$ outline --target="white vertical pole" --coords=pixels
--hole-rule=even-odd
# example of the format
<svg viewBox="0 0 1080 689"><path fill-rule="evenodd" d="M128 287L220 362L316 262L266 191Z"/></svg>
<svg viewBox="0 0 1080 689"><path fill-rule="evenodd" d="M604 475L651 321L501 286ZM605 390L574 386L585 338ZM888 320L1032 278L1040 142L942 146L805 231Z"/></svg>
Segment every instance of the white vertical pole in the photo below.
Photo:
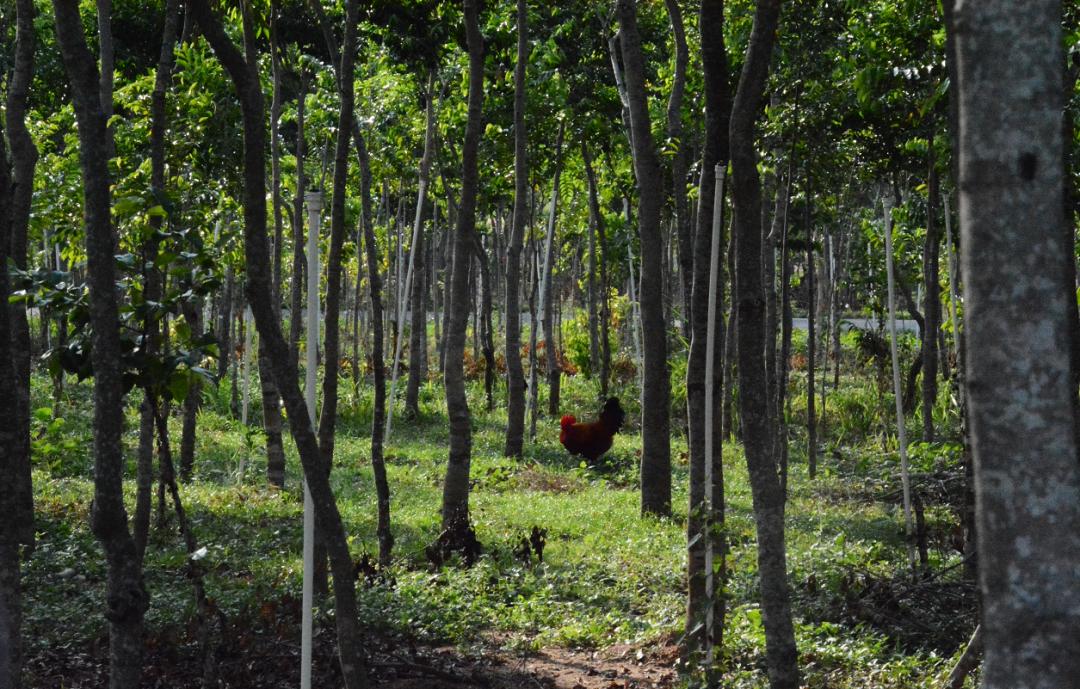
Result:
<svg viewBox="0 0 1080 689"><path fill-rule="evenodd" d="M320 223L320 214L323 204L322 192L318 191L304 193L309 219L309 229L307 242L308 276L306 371L305 390L312 432L315 432L317 415L316 404L316 377L320 327L319 294L319 265L318 242ZM305 478L304 485L302 629L301 670L301 689L311 689L312 631L314 546L314 513L312 500Z"/></svg>
<svg viewBox="0 0 1080 689"><path fill-rule="evenodd" d="M892 202L886 197L884 205L886 266L887 270L890 340L899 451L901 462L901 474L903 493L903 503L909 564L914 570L915 562L915 555L913 539L913 525L911 507L911 496L905 427L896 336L896 330L894 274L892 250L892 222L891 218Z"/></svg>
<svg viewBox="0 0 1080 689"><path fill-rule="evenodd" d="M714 201L710 255L705 374L705 401L704 424L705 443L704 460L704 530L702 536L705 540L705 587L706 591L705 636L706 660L710 667L713 660L713 602L715 587L713 574L714 558L713 541L711 532L713 513L712 497L714 480L713 471L714 436L713 429L715 384L714 386L716 319L719 270L718 271L723 204L723 186L726 169L724 165L717 164L715 170Z"/></svg>
<svg viewBox="0 0 1080 689"><path fill-rule="evenodd" d="M422 211L429 181L422 175L419 182L418 198L408 265L404 287L398 303L398 329L392 367L392 378L387 407L387 416L383 441L385 446L390 440L396 386L399 370L399 362L403 345L404 325L406 313L416 262L416 250L422 226ZM399 261L401 247L399 242Z"/></svg>

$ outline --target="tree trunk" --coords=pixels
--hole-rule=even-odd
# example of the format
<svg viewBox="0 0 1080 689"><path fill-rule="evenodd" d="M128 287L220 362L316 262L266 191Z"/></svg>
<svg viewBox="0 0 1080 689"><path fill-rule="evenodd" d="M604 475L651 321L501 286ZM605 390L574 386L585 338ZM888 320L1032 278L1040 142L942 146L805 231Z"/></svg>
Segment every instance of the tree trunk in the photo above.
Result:
<svg viewBox="0 0 1080 689"><path fill-rule="evenodd" d="M719 451L712 457L705 457L705 367L707 348L707 317L709 294L709 266L706 260L694 260L690 323L692 334L686 377L690 460L689 505L687 526L688 552L687 648L691 654L703 651L708 642L702 633L693 631L705 619L707 607L713 605L713 639L707 640L715 647L722 646L726 601L723 582L726 578L726 541L723 528L725 513L723 482L723 466ZM702 61L705 85L705 131L696 228L694 234L693 257L709 256L714 206L708 201L714 197L716 181L715 168L717 164L726 166L729 155L727 134L731 95L723 28L724 0L702 0L700 7L700 25L711 27L702 37ZM713 537L714 566L719 565L719 586L713 587L722 594L709 601L706 595L706 552L705 539ZM705 484L706 462L712 462L713 491L711 516L704 513L706 491L710 489ZM713 448L721 448L719 404L713 404ZM722 318L718 318L719 328L714 341L714 361L722 358ZM714 402L720 399L716 393L723 390L719 367L714 367ZM718 276L717 284L722 288L723 282Z"/></svg>
<svg viewBox="0 0 1080 689"><path fill-rule="evenodd" d="M689 56L682 14L678 0L664 0L671 25L675 48L675 66L667 110L667 136L677 146L671 161L672 195L674 202L676 236L678 245L678 262L681 292L680 300L683 307L682 322L682 334L688 341L691 337L691 321L692 317L691 298L694 261L687 193L688 142L684 141L682 111Z"/></svg>
<svg viewBox="0 0 1080 689"><path fill-rule="evenodd" d="M0 524L0 687L18 689L22 686L22 638L21 634L22 608L20 550L28 525L32 525L33 511L26 511L20 488L23 473L29 473L28 457L24 457L19 418L20 395L0 394L0 471L5 476L17 476L19 480L3 482L0 486L0 510L7 516ZM0 271L0 389L9 390L16 388L16 371L13 354L15 344L11 327L15 309L6 307L11 290L7 269ZM2 122L0 122L0 266L6 266L12 247L12 183Z"/></svg>
<svg viewBox="0 0 1080 689"><path fill-rule="evenodd" d="M924 310L925 325L922 340L922 357L923 441L929 443L935 442L933 414L937 399L938 335L940 330L941 310L939 272L940 232L937 222L938 179L934 151L934 138L931 134L928 149L928 191L926 235L924 244L923 267L925 301Z"/></svg>
<svg viewBox="0 0 1080 689"><path fill-rule="evenodd" d="M4 247L17 269L27 270L28 234L32 202L34 172L39 154L26 126L27 103L34 70L35 33L34 26L35 8L32 0L16 0L16 37L14 65L8 84L6 123L12 163L11 175L10 218L11 228L10 243ZM30 399L31 339L25 303L10 305L10 330L0 329L11 334L11 355L13 364L14 386L16 407L12 426L15 436L10 446L15 461L3 474L14 491L13 511L4 514L23 514L24 518L11 520L16 524L19 542L31 546L34 542L33 499L31 481L30 448ZM64 337L67 321L60 319L60 338ZM59 414L58 398L54 404L54 416ZM58 389L62 389L62 376L61 372Z"/></svg>
<svg viewBox="0 0 1080 689"><path fill-rule="evenodd" d="M525 119L525 106L526 70L529 52L526 0L517 0L518 43L515 67L514 118L515 167L514 172L515 189L512 220L506 256L505 317L505 356L507 372L507 424L504 453L508 457L521 457L523 452L525 405L525 379L521 361L520 289L521 277L521 256L528 211L528 186L527 133Z"/></svg>
<svg viewBox="0 0 1080 689"><path fill-rule="evenodd" d="M634 167L639 189L638 218L641 249L641 276L640 295L643 335L644 372L641 405L647 412L642 415L641 506L643 514L669 515L671 510L670 404L670 375L667 358L667 338L662 299L661 196L659 162L652 135L645 85L645 68L637 22L635 0L619 0L618 7L623 62L633 139Z"/></svg>
<svg viewBox="0 0 1080 689"><path fill-rule="evenodd" d="M284 231L281 180L281 143L278 129L282 108L282 81L277 29L278 1L273 0L270 10L270 43L273 86L270 122L271 142L271 164L272 184L271 191L274 227L272 296L274 309L277 319L281 323L282 249ZM284 486L286 460L282 438L282 420L280 410L280 399L271 371L268 351L261 337L258 346L258 366L262 400L263 422L266 439L267 464L266 471L268 483L280 488ZM181 463L183 473L183 457Z"/></svg>
<svg viewBox="0 0 1080 689"><path fill-rule="evenodd" d="M554 239L558 206L560 199L560 184L563 161L563 145L565 129L565 122L561 122L556 141L556 154L553 185L541 279L539 314L543 330L549 389L548 414L553 417L558 416L561 374L558 358L558 345L555 340L555 330L553 326L553 305L557 299L553 296L553 277L555 257L555 244Z"/></svg>
<svg viewBox="0 0 1080 689"><path fill-rule="evenodd" d="M413 281L411 288L411 318L409 371L405 405L406 416L419 416L419 393L422 369L421 363L422 349L426 349L426 314L424 300L426 285L423 277L425 260L424 233L421 221L434 151L435 119L434 101L435 95L434 81L435 77L433 70L428 77L424 153L420 164L419 177L420 192L416 216L417 225L414 229L414 245L410 250L410 271Z"/></svg>
<svg viewBox="0 0 1080 689"><path fill-rule="evenodd" d="M207 0L192 0L190 6L204 34L232 80L241 104L244 124L244 201L245 255L248 272L247 290L258 330L270 350L273 374L283 398L314 508L317 528L325 535L333 573L339 652L344 683L348 689L362 689L368 685L367 672L358 622L352 563L345 531L298 381L297 370L271 304L270 254L266 239L266 205L264 103L258 76L258 55L253 43L253 32L249 21L245 21L245 55L239 52L212 11Z"/></svg>
<svg viewBox="0 0 1080 689"><path fill-rule="evenodd" d="M730 130L733 179L734 232L736 237L736 294L740 420L751 486L758 541L758 561L768 674L772 689L797 689L800 684L787 578L784 532L784 499L771 450L771 439L774 429L769 427L764 387L764 302L761 282L760 191L755 144L755 125L768 72L780 7L780 0L759 0L732 112Z"/></svg>
<svg viewBox="0 0 1080 689"><path fill-rule="evenodd" d="M474 234L476 255L480 268L481 298L481 309L480 318L482 350L485 361L485 391L488 411L492 411L494 407L494 384L496 371L495 352L492 324L492 271L480 235Z"/></svg>
<svg viewBox="0 0 1080 689"><path fill-rule="evenodd" d="M292 281L290 291L290 314L289 349L293 368L298 367L299 340L303 326L303 289L306 261L304 246L304 226L303 197L306 185L304 165L306 152L305 129L305 108L307 83L306 74L301 67L297 99L296 168L296 191L293 204L292 226L293 234L293 252Z"/></svg>
<svg viewBox="0 0 1080 689"><path fill-rule="evenodd" d="M817 435L815 401L816 397L815 377L816 361L816 310L815 306L816 290L815 260L813 248L813 236L810 187L808 175L807 192L804 209L806 240L806 264L808 311L807 366L807 438L808 474L810 479L816 478L817 466Z"/></svg>
<svg viewBox="0 0 1080 689"><path fill-rule="evenodd" d="M1080 472L1076 435L1074 371L1068 342L1071 290L1062 289L1072 256L1062 251L1063 213L1062 67L1061 2L1042 0L1023 4L989 0L978 4L959 3L954 7L959 79L959 173L962 270L965 280L965 372L975 470L979 566L985 658L981 680L986 689L1075 687L1080 672L1080 588L1062 583L1073 578L1080 556Z"/></svg>
<svg viewBox="0 0 1080 689"><path fill-rule="evenodd" d="M372 308L372 357L374 392L374 404L371 443L371 458L377 498L377 538L379 542L379 563L384 567L389 565L394 541L390 526L390 496L385 467L383 438L386 419L386 398L385 367L383 355L383 333L384 329L381 274L378 269L381 259L374 231L371 204L371 164L365 140L354 118L351 131L360 169L361 193L361 217ZM340 61L337 43L320 3L311 1L310 6L318 17L331 58L336 63Z"/></svg>
<svg viewBox="0 0 1080 689"><path fill-rule="evenodd" d="M355 0L347 0L343 41L339 65L336 71L340 106L335 148L329 255L327 259L325 316L323 401L318 432L319 446L325 471L329 474L334 456L340 369L340 329L342 254L345 236L345 206L350 142L349 137L353 122L354 88L353 76L355 60L357 10ZM314 337L308 343L312 346Z"/></svg>
<svg viewBox="0 0 1080 689"><path fill-rule="evenodd" d="M201 377L196 377L189 388L183 404L183 415L180 454L180 465L179 476L182 481L187 481L191 479L193 474L196 439L197 416L202 394L202 382ZM197 338L202 336L203 330L202 317L199 308L192 308L184 315L192 330L192 337ZM282 483L285 478L282 473Z"/></svg>
<svg viewBox="0 0 1080 689"><path fill-rule="evenodd" d="M101 105L97 65L87 46L76 1L54 0L56 34L63 62L70 79L80 144L92 337L92 363L94 371L94 495L91 519L92 530L104 548L108 566L107 607L110 635L110 689L137 688L142 670L143 618L149 602L133 540L128 528L122 488L124 462L122 443L124 393L121 371L121 349L115 275L116 236L112 225L106 120Z"/></svg>
<svg viewBox="0 0 1080 689"><path fill-rule="evenodd" d="M582 156L588 182L590 221L595 229L599 246L600 260L599 308L600 314L600 395L604 400L608 396L611 362L611 354L609 328L610 323L605 225L600 206L596 177L587 143L582 139Z"/></svg>
<svg viewBox="0 0 1080 689"><path fill-rule="evenodd" d="M482 124L484 46L479 24L479 9L477 0L463 0L464 19L469 59L469 80L467 120L462 155L462 178L461 199L454 239L453 268L450 290L450 316L446 337L446 354L444 379L447 408L450 424L450 451L443 493L442 526L446 540L442 542L451 549L460 549L471 530L469 512L469 477L472 438L463 367L467 321L469 313L468 267L473 255L475 211L479 183L478 156Z"/></svg>

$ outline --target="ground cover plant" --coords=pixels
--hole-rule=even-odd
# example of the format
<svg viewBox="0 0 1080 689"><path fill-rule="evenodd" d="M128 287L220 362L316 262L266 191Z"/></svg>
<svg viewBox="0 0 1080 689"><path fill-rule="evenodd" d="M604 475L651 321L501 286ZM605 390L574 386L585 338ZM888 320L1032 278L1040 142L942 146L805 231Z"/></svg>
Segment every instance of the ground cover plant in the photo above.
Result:
<svg viewBox="0 0 1080 689"><path fill-rule="evenodd" d="M446 435L445 411L433 384L422 389L419 418L399 426L385 452L392 493L396 558L388 570L375 569L375 497L365 430L370 424L370 398L345 394L333 479L358 569L361 621L386 681L409 674L391 649L420 649L419 670L435 682L441 671L463 683L476 682L465 658L499 657L528 659L554 649L586 655L621 649L619 662L656 669L669 687L677 683L683 660L677 651L685 602L685 507L664 519L640 519L636 501L638 436L625 432L602 463L590 467L558 446L556 419L543 418L521 461L501 455L502 407L478 416L472 473L474 525L486 552L471 568L455 561L434 569L424 553L439 531L437 505ZM973 621L973 589L953 575L913 582L905 573L902 522L899 516L894 448L883 449L880 433L852 431L860 414L872 414L877 402L860 373L846 376L835 397L851 397L824 418L841 442L828 442L822 477L813 485L806 480L804 458L793 458L788 537L800 652L809 687L936 686ZM300 466L289 449L285 490L266 486L259 476L265 457L257 429L245 429L229 415L227 393L211 388L201 413L195 477L183 487L184 502L200 543L209 594L222 622L214 653L224 682L237 686L291 686L296 682L301 560ZM27 656L32 686L92 686L104 676L101 654L107 631L97 611L106 573L86 520L92 495L89 459L76 453L58 465L50 448L39 444L35 459L39 537L27 570ZM152 601L146 619L155 675L181 687L200 683L194 600L183 570L185 553L172 516L154 526L145 568ZM756 600L756 560L750 495L738 446L729 442L725 454L730 559L726 686L759 686L763 680L761 616ZM39 434L62 446L84 447L89 434L87 386L69 385L62 400L61 425L45 420L47 407L39 407ZM947 486L927 499L934 572L954 570L959 560L950 540L956 497ZM925 448L919 469L926 483L955 480L959 460L945 447ZM324 686L334 686L330 598L316 607ZM596 396L589 381L572 376L563 388L568 408L588 408ZM687 474L685 443L675 442L675 505L684 505ZM543 559L521 545L535 526L544 531ZM49 387L36 378L35 404L49 404ZM134 452L136 409L131 406L126 444ZM480 403L483 387L474 381L469 392ZM452 661L433 650L455 648ZM795 404L793 420L806 410Z"/></svg>

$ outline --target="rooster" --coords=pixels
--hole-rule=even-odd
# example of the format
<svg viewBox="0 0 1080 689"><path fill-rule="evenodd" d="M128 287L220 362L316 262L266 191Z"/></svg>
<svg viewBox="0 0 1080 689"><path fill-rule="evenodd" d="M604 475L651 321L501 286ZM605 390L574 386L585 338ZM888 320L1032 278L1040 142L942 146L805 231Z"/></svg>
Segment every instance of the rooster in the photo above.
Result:
<svg viewBox="0 0 1080 689"><path fill-rule="evenodd" d="M561 425L560 441L570 454L583 456L591 462L595 461L612 447L614 433L619 431L624 421L625 413L616 397L608 399L599 415L599 419L592 423L579 423L573 415L566 415L561 418Z"/></svg>

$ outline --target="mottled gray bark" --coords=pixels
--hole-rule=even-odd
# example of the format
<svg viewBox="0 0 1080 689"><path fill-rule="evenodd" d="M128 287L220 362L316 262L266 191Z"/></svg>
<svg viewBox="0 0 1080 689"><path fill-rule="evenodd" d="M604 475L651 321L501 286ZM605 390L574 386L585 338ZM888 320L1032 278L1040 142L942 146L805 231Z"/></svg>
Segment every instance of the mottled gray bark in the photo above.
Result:
<svg viewBox="0 0 1080 689"><path fill-rule="evenodd" d="M21 534L25 527L25 521L33 518L21 506L16 481L0 482L0 512L7 516L0 523L0 687L7 689L21 689L22 649L21 626L22 611L20 546ZM5 476L21 473L22 458L17 440L20 430L17 422L18 404L15 394L0 395L0 472ZM7 266L11 245L12 183L2 122L0 122L0 266ZM16 374L12 355L14 347L11 332L12 309L0 308L0 389L11 390L16 386ZM10 292L8 270L0 270L0 306L6 305Z"/></svg>
<svg viewBox="0 0 1080 689"><path fill-rule="evenodd" d="M662 248L660 218L662 201L659 160L652 135L645 83L645 65L638 28L635 0L619 0L617 5L624 72L632 132L635 176L638 182L638 226L641 250L641 280L639 297L643 335L643 368L641 406L645 411L642 416L641 507L643 513L667 515L671 510L670 405L670 373L667 358L667 336L663 306Z"/></svg>
<svg viewBox="0 0 1080 689"><path fill-rule="evenodd" d="M712 27L702 35L702 62L705 84L705 134L698 198L705 201L699 203L693 250L693 280L691 298L691 339L686 378L690 459L688 537L687 649L692 653L699 652L705 647L702 625L710 602L706 596L706 537L713 537L714 565L719 565L713 616L713 646L722 646L726 599L722 582L726 579L726 541L722 528L725 516L723 464L721 454L720 394L722 390L721 366L714 366L713 457L705 457L705 368L707 349L707 321L709 290L709 257L714 208L712 202L716 183L715 168L718 163L726 166L729 156L728 126L731 102L730 80L723 32L724 0L701 0L699 19L702 27ZM705 514L705 484L706 462L712 462L712 515ZM714 342L714 361L721 362L724 330L721 310ZM718 275L717 285L723 291L724 279ZM719 528L704 530L709 523ZM722 307L722 293L716 296ZM717 268L722 269L722 259Z"/></svg>
<svg viewBox="0 0 1080 689"><path fill-rule="evenodd" d="M775 37L781 0L758 0L752 30L733 106L729 132L733 174L732 196L734 211L733 227L736 239L736 303L740 420L750 481L758 544L758 563L768 675L771 689L797 689L800 683L787 577L783 494L772 452L772 434L776 431L768 423L767 392L764 387L764 300L761 281L760 185L755 146L755 131Z"/></svg>
<svg viewBox="0 0 1080 689"><path fill-rule="evenodd" d="M101 102L97 64L87 46L76 0L54 0L56 35L65 69L70 79L80 145L92 338L92 363L94 371L94 495L90 526L105 551L107 566L106 617L110 625L110 689L134 689L139 683L142 665L143 617L149 603L139 561L128 526L122 488L124 462L122 443L124 393L122 385L118 303L115 288L116 237L112 223L106 121Z"/></svg>
<svg viewBox="0 0 1080 689"><path fill-rule="evenodd" d="M34 22L35 10L33 0L16 0L16 37L14 66L8 82L6 121L11 158L10 241L5 247L16 268L27 269L28 233L33 193L33 176L39 153L26 126L27 103L34 70L35 35ZM25 518L12 520L18 527L19 541L32 546L35 536L34 531L30 460L30 393L31 347L30 333L25 303L10 305L11 356L13 367L16 411L12 426L15 435L9 446L15 460L9 471L4 473L6 481L15 492L14 513L22 514ZM59 413L59 405L54 403L54 415ZM65 327L65 321L61 320L61 338Z"/></svg>
<svg viewBox="0 0 1080 689"><path fill-rule="evenodd" d="M464 20L469 60L468 108L464 143L462 149L462 177L461 198L454 238L453 269L450 288L450 316L446 334L444 381L450 428L449 458L443 492L442 527L447 536L447 543L456 545L465 542L470 525L469 508L469 475L472 439L469 409L465 391L463 362L470 297L468 286L468 267L473 255L475 212L479 183L478 156L482 125L484 43L479 24L479 8L477 0L463 0Z"/></svg>
<svg viewBox="0 0 1080 689"><path fill-rule="evenodd" d="M1068 340L1071 291L1061 288L1070 256L1062 251L1063 204L1062 67L1061 2L1036 0L1021 5L1003 0L985 0L979 3L957 3L953 8L959 79L959 175L962 272L965 278L965 377L974 460L984 663L982 685L988 689L1044 689L1080 686L1080 588L1072 584L1080 579L1080 478L1074 405L1076 395Z"/></svg>

